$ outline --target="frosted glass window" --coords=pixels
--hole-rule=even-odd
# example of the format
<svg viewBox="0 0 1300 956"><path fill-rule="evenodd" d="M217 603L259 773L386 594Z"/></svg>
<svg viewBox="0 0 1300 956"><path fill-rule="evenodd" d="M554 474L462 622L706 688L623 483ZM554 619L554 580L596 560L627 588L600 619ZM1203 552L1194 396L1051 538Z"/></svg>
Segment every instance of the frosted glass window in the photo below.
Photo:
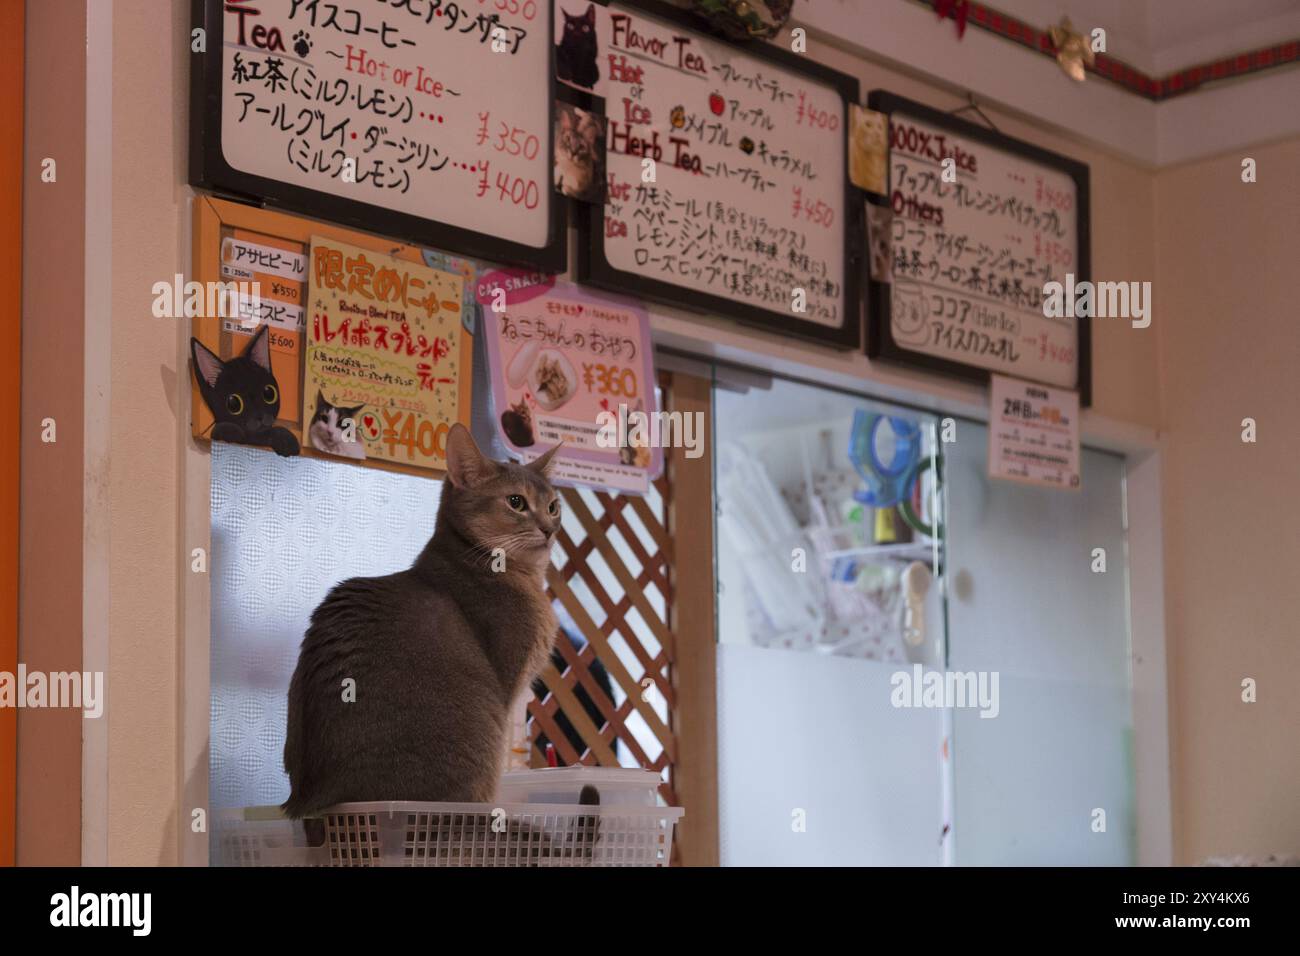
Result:
<svg viewBox="0 0 1300 956"><path fill-rule="evenodd" d="M947 713L941 708L897 708L891 702L892 676L916 663L941 668L945 648L940 587L932 586L924 605L929 627L916 644L905 641L900 574L915 562L934 569L938 551L935 540L901 525L892 506L884 516L894 529L886 534L876 525L876 510L859 497L866 484L849 452L858 412L897 416L915 427L914 468L934 452L933 418L816 387L778 380L742 392L714 389L718 603L718 765L721 862L725 865L940 865L946 858L947 789L943 754ZM929 472L925 472L924 517L933 522L937 505Z"/></svg>
<svg viewBox="0 0 1300 956"><path fill-rule="evenodd" d="M970 709L954 710L955 858L959 865L1126 865L1134 862L1136 828L1132 776L1130 664L1123 459L1088 449L1082 455L1082 489L1077 492L1044 489L987 478L987 428L962 421L957 440L946 447L949 667L961 671L998 671L1000 711L996 719L983 719ZM1104 549L1106 571L1094 571L1094 549ZM1105 811L1105 831L1093 830L1098 810Z"/></svg>
<svg viewBox="0 0 1300 956"><path fill-rule="evenodd" d="M213 809L280 804L290 793L282 757L287 709L287 690L311 613L333 586L348 577L384 575L408 567L432 535L441 481L310 458L282 458L268 451L215 442L211 453L211 696L210 805Z"/></svg>
<svg viewBox="0 0 1300 956"><path fill-rule="evenodd" d="M828 389L788 381L750 382L719 369L714 392L720 823L723 864L834 865L1125 865L1134 862L1135 830L1123 459L1085 450L1080 491L1041 489L986 477L987 428L974 422L958 421L955 440L935 447L936 418ZM941 456L942 486L917 489L937 538L918 532L894 544L862 539L872 524L854 509L868 475L848 456L858 410L911 419L921 427L923 455ZM900 673L915 681L915 668L957 676L997 695L962 706L897 707L892 697ZM935 575L923 606L924 641L912 646L897 602L900 567L929 566ZM1105 552L1106 571L1093 571L1099 549ZM807 553L806 571L795 568L800 552Z"/></svg>
<svg viewBox="0 0 1300 956"><path fill-rule="evenodd" d="M943 793L940 752L944 721L943 710L897 709L890 705L890 676L898 667L885 662L724 643L718 649L718 702L720 853L723 866L783 866L940 865L942 861Z"/></svg>

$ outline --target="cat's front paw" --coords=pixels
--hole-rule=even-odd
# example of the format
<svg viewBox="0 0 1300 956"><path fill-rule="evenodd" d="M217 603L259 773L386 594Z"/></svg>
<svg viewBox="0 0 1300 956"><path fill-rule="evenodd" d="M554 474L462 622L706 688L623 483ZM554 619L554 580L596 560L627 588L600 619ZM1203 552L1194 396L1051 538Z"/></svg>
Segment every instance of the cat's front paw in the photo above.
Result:
<svg viewBox="0 0 1300 956"><path fill-rule="evenodd" d="M214 441L221 441L229 443L244 443L246 439L245 430L240 426L232 422L218 422L213 425L208 437Z"/></svg>
<svg viewBox="0 0 1300 956"><path fill-rule="evenodd" d="M277 426L270 429L270 447L279 455L285 457L297 456L300 452L299 442L292 432L282 427Z"/></svg>

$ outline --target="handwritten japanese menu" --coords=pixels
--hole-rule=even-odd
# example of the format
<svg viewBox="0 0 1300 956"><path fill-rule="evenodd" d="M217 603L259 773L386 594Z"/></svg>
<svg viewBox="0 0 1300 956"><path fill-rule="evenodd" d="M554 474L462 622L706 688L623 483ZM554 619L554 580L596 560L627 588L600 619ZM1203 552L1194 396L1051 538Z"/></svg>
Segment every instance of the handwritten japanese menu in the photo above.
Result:
<svg viewBox="0 0 1300 956"><path fill-rule="evenodd" d="M825 326L839 327L857 314L845 302L845 107L837 90L717 41L613 3L601 21L599 90L606 96L608 193L603 236L605 255L612 268ZM654 181L645 180L646 159L653 159Z"/></svg>
<svg viewBox="0 0 1300 956"><path fill-rule="evenodd" d="M537 247L547 245L549 208L549 11L537 2L465 0L225 0L221 144L227 164L237 170Z"/></svg>
<svg viewBox="0 0 1300 956"><path fill-rule="evenodd" d="M491 293L482 299L496 425L506 446L524 461L534 459L560 441L565 443L552 468L552 478L562 483L645 493L651 479L662 470L662 442L668 438L659 427L648 316L643 309L618 300L590 295L565 282L554 285L518 285L506 293L504 311L493 310Z"/></svg>
<svg viewBox="0 0 1300 956"><path fill-rule="evenodd" d="M1074 180L1066 174L927 124L896 110L890 119L892 232L891 329L893 339L903 349L1073 389L1078 383L1078 330L1075 318L1043 316L1043 286L1078 270L1077 192Z"/></svg>
<svg viewBox="0 0 1300 956"><path fill-rule="evenodd" d="M461 366L463 276L314 236L310 248L310 286L303 402L304 443L320 451L356 459L377 458L425 468L444 467L446 434L459 415L460 376L471 373Z"/></svg>

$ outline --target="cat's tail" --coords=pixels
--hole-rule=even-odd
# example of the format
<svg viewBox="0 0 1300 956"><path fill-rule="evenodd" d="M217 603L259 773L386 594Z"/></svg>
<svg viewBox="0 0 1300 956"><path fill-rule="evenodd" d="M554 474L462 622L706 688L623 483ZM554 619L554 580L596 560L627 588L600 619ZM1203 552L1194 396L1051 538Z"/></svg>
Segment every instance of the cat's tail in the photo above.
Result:
<svg viewBox="0 0 1300 956"><path fill-rule="evenodd" d="M580 832L586 833L589 831L590 840L586 848L585 858L589 859L593 856L595 844L599 842L600 836L600 814L589 817L579 817ZM593 806L599 806L601 801L599 791L595 786L588 784L581 789L579 800L580 805Z"/></svg>
<svg viewBox="0 0 1300 956"><path fill-rule="evenodd" d="M584 861L569 865L589 865L594 856L594 849L600 838L600 824L601 818L599 814L582 814L574 816L560 831L542 841L540 856L547 859L559 859L567 861ZM579 797L579 805L600 807L600 795L597 788L589 784L582 787Z"/></svg>

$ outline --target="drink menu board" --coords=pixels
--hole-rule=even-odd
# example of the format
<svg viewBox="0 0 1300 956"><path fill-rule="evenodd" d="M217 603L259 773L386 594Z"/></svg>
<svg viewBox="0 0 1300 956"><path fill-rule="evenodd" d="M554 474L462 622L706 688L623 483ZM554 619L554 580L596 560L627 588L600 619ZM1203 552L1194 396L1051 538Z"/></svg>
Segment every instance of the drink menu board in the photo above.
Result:
<svg viewBox="0 0 1300 956"><path fill-rule="evenodd" d="M1088 390L1087 319L1044 315L1044 285L1088 276L1088 168L1082 164L890 94L872 92L871 107L889 113L890 268L873 284L868 353L980 379L992 371L1082 391Z"/></svg>
<svg viewBox="0 0 1300 956"><path fill-rule="evenodd" d="M576 22L588 5L558 0L567 33L556 53L562 76L582 76L587 68L571 62L579 51L595 57L593 91L604 96L608 193L605 205L594 209L580 250L579 277L585 281L850 346L860 343L858 287L853 264L860 252L861 202L846 179L847 102L857 101L857 81L817 66L810 58L767 43L741 48L705 35L661 4L592 6L595 43L578 39Z"/></svg>
<svg viewBox="0 0 1300 956"><path fill-rule="evenodd" d="M564 268L564 240L559 205L549 188L551 159L551 12L548 4L388 0L211 0L200 6L207 48L194 56L191 181L328 218L470 254L551 269Z"/></svg>

